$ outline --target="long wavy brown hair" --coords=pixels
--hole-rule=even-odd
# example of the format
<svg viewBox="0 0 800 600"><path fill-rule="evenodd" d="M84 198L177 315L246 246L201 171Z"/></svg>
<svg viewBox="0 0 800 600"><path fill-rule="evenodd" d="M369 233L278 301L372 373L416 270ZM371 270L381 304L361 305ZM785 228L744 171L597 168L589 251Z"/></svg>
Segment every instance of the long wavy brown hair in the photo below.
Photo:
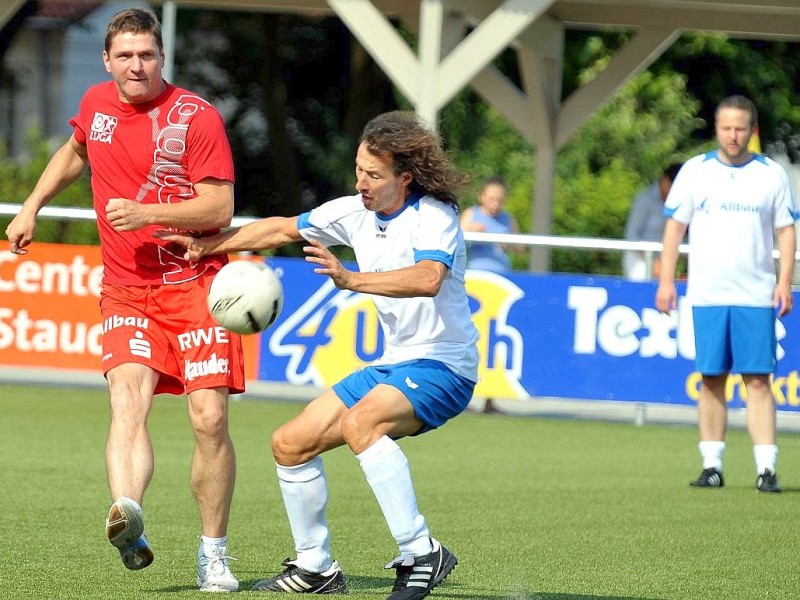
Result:
<svg viewBox="0 0 800 600"><path fill-rule="evenodd" d="M441 137L420 117L411 111L393 111L379 115L368 122L363 131L359 143L365 143L369 152L379 156L392 156L396 175L406 172L412 173L413 180L409 188L412 192L418 192L458 206L457 192L468 183L468 177L457 169L444 149Z"/></svg>

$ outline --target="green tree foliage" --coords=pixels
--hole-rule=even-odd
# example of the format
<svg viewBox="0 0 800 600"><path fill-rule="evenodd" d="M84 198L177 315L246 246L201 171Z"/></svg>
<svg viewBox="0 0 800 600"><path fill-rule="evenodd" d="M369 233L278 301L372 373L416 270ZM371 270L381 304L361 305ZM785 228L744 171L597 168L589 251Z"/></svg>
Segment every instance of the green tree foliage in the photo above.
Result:
<svg viewBox="0 0 800 600"><path fill-rule="evenodd" d="M462 209L475 204L479 190L484 180L493 176L502 176L509 185L506 208L519 221L521 230L528 230L526 224L530 223L533 183L532 160L534 152L530 144L496 110L479 101L470 92L464 92L444 110L442 117L442 134L458 167L470 175L471 181L467 188L463 190L459 202ZM512 255L513 268L526 269L527 259L522 255Z"/></svg>
<svg viewBox="0 0 800 600"><path fill-rule="evenodd" d="M237 215L294 214L352 189L355 142L364 123L375 114L401 106L409 108L371 58L338 19L255 12L192 10L179 10L175 82L202 93L219 107L226 121L237 166ZM560 235L621 238L631 198L654 178L666 163L691 156L712 143L713 110L720 98L734 92L751 96L760 110L763 143L779 145L800 156L800 105L797 101L800 54L797 43L732 40L717 34L685 34L646 71L634 79L582 127L558 155L554 196L553 233ZM505 119L473 93L465 89L441 113L442 136L458 165L473 177L461 198L463 208L473 203L484 177L500 174L510 183L508 206L524 231L532 231L531 204L535 187L533 171L535 150ZM563 99L598 74L630 37L631 33L570 30L566 32L563 83ZM28 162L17 164L0 152L0 187L8 201L21 201L29 193L47 161L47 146L41 136L31 135ZM619 253L591 254L584 251L553 251L553 270L619 273ZM39 240L85 242L97 239L93 223L58 223L40 220ZM82 179L52 202L57 205L90 206L88 179ZM494 63L511 81L519 81L515 52L507 49ZM516 257L514 267L524 270L527 259ZM404 29L398 29L414 47L414 36Z"/></svg>
<svg viewBox="0 0 800 600"><path fill-rule="evenodd" d="M32 131L26 138L27 160L11 160L7 155L5 146L0 146L0 197L8 202L21 203L33 189L48 161L51 154L51 149L40 131ZM100 241L94 221L71 221L41 218L37 222L36 240L43 242L86 244L96 244ZM88 172L51 201L50 206L92 207L92 197ZM0 218L0 231L4 231L12 218Z"/></svg>
<svg viewBox="0 0 800 600"><path fill-rule="evenodd" d="M351 191L355 142L366 120L393 105L392 86L338 18L318 18L269 13L191 10L180 12L178 50L176 64L177 82L212 100L222 108L237 165L237 213L260 216L297 214L330 198Z"/></svg>
<svg viewBox="0 0 800 600"><path fill-rule="evenodd" d="M699 103L698 115L706 125L694 133L700 140L713 139L713 117L716 106L721 99L732 94L743 94L754 101L759 111L761 140L765 148L782 144L788 147L800 134L800 103L798 99L800 76L800 44L781 41L772 41L731 39L721 34L711 33L693 33L683 35L649 70L658 73L679 73L687 79L687 90ZM792 158L800 160L800 155Z"/></svg>
<svg viewBox="0 0 800 600"><path fill-rule="evenodd" d="M616 158L598 171L591 171L587 163L579 164L569 177L557 176L553 220L553 235L607 238L621 238L631 201L636 192L642 187L640 175L625 164L623 160ZM621 274L621 254L614 251L595 251L564 249L553 249L551 260L551 270L558 272Z"/></svg>
<svg viewBox="0 0 800 600"><path fill-rule="evenodd" d="M697 142L691 138L694 130L703 124L695 116L700 105L687 94L685 77L674 73L655 74L646 70L618 92L614 98L591 117L560 152L557 166L559 175L565 178L585 164L590 172L599 172L618 160L646 181L656 178L665 165L675 159L686 158L695 151Z"/></svg>
<svg viewBox="0 0 800 600"><path fill-rule="evenodd" d="M657 177L663 167L674 160L682 160L695 153L696 142L691 134L700 123L695 117L698 105L686 92L684 76L673 73L656 74L646 71L626 85L607 105L589 119L558 155L554 200L553 233L557 235L622 239L626 219L633 195ZM473 175L473 183L462 201L462 206L473 204L482 180L493 174L502 175L510 185L507 208L517 219L523 231L532 231L531 202L534 188L533 171L535 151L510 124L494 110L467 93L463 93L442 112L442 131L461 168ZM616 252L601 253L555 249L552 254L552 270L572 272L621 273L620 254ZM583 82L590 80L602 68L610 55L602 53L577 75ZM526 268L527 258L517 256L513 258L515 268ZM586 45L602 48L589 39Z"/></svg>
<svg viewBox="0 0 800 600"><path fill-rule="evenodd" d="M672 73L656 74L646 71L628 83L607 105L591 117L558 155L552 234L606 238L623 238L625 223L634 195L658 176L661 170L671 162L685 160L698 151L691 134L700 125L695 115L699 104L686 93L684 76ZM621 254L617 252L600 253L557 249L552 252L552 270L619 274Z"/></svg>

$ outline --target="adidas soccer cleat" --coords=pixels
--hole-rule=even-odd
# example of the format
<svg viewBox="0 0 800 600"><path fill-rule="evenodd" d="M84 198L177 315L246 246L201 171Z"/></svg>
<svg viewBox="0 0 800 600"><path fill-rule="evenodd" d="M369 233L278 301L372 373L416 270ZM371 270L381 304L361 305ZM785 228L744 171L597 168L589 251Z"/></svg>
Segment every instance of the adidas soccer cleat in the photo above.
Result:
<svg viewBox="0 0 800 600"><path fill-rule="evenodd" d="M106 522L106 535L110 543L118 549L122 560L126 568L133 570L143 569L153 562L154 556L144 534L144 526L141 511L133 501L127 498L120 498L111 505Z"/></svg>
<svg viewBox="0 0 800 600"><path fill-rule="evenodd" d="M402 556L386 565L387 569L393 568L397 570L397 575L392 591L386 600L417 600L427 597L433 589L437 585L446 578L458 563L457 558L436 540L431 538L433 550L430 554L420 557Z"/></svg>
<svg viewBox="0 0 800 600"><path fill-rule="evenodd" d="M197 585L200 591L209 592L233 592L238 590L239 583L230 570L229 561L235 559L227 555L227 548L223 546L216 546L213 550L211 555L206 554L201 543L198 553L197 580Z"/></svg>
<svg viewBox="0 0 800 600"><path fill-rule="evenodd" d="M690 483L690 487L713 488L720 488L724 487L724 480L721 472L715 468L705 468L698 478Z"/></svg>
<svg viewBox="0 0 800 600"><path fill-rule="evenodd" d="M769 469L764 469L766 470L757 477L756 487L757 491L767 493L779 493L782 491L778 484L777 475Z"/></svg>
<svg viewBox="0 0 800 600"><path fill-rule="evenodd" d="M282 563L286 568L282 573L272 578L259 581L251 588L256 591L317 594L345 594L348 588L339 564L336 560L329 569L321 573L316 573L305 570L294 561L287 559Z"/></svg>

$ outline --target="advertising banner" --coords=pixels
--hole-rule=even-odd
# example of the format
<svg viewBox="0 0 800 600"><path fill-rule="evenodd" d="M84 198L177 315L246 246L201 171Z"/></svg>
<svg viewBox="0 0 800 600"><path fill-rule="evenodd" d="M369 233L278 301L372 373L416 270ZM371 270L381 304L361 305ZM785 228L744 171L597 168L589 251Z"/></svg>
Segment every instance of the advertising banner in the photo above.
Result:
<svg viewBox="0 0 800 600"><path fill-rule="evenodd" d="M617 277L515 273L504 276L482 271L468 271L466 281L475 323L479 331L480 370L476 395L509 399L535 397L625 401L693 405L698 397L700 378L694 370L694 340L690 308L682 297L684 289L679 285L680 307L668 317L654 309L655 283L630 282ZM300 259L271 258L266 261L280 273L286 293L284 309L276 324L261 335L258 379L327 387L379 356L384 340L369 296L338 290L327 277L314 274L312 265ZM795 312L777 322L779 369L772 383L780 410L800 411L798 392L799 344L790 342L787 332L800 337L800 319ZM739 375L729 377L727 394L731 407L743 406L745 393Z"/></svg>
<svg viewBox="0 0 800 600"><path fill-rule="evenodd" d="M694 368L694 343L690 309L681 298L679 309L667 317L654 308L655 283L629 282L617 277L516 273L504 275L468 270L466 280L474 322L479 331L480 367L476 395L507 399L538 397L693 405L697 401L700 379ZM100 371L102 327L98 305L102 269L98 247L36 243L25 256L11 254L6 243L0 246L0 365ZM370 296L337 289L328 278L313 273L313 265L300 258L270 258L265 261L279 273L285 292L285 306L276 323L264 333L244 337L248 379L326 388L353 371L372 362L383 351L383 337ZM800 359L800 309L776 322L779 363L772 387L780 410L800 411L798 390ZM727 395L731 407L743 407L745 392L739 375L729 377Z"/></svg>
<svg viewBox="0 0 800 600"><path fill-rule="evenodd" d="M100 319L99 303L102 275L102 265L99 246L66 245L35 242L30 246L28 255L17 255L8 251L8 244L5 240L0 247L0 365L56 368L101 371L102 340L103 324ZM258 336L249 336L243 339L248 378L254 378L256 372Z"/></svg>

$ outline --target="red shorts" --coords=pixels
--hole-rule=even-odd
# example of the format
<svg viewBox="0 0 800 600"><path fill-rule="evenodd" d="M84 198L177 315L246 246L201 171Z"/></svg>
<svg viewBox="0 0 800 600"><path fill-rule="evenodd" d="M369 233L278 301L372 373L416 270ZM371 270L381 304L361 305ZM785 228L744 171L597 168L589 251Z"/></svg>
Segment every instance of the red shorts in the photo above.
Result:
<svg viewBox="0 0 800 600"><path fill-rule="evenodd" d="M231 332L216 323L207 308L207 290L213 277L205 276L186 283L162 286L134 286L104 285L101 293L100 306L103 321L102 362L104 375L114 367L128 363L144 364L162 374L154 392L180 395L200 389L227 387L231 393L243 393L245 380L242 342L240 335Z"/></svg>

